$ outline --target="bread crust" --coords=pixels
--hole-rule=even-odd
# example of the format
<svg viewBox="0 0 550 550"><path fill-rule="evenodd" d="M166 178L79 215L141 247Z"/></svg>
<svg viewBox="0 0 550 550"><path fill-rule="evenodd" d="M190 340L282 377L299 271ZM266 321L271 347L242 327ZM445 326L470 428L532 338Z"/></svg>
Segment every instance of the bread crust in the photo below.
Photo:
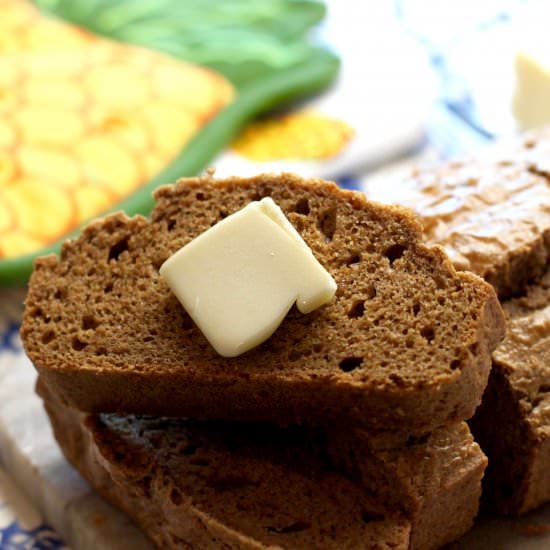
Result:
<svg viewBox="0 0 550 550"><path fill-rule="evenodd" d="M484 494L485 506L493 511L508 515L522 514L550 500L550 270L541 281L530 286L525 296L504 302L504 308L507 313L507 336L493 354L493 366L488 385L481 405L471 422L473 432L490 459L490 465L484 484Z"/></svg>
<svg viewBox="0 0 550 550"><path fill-rule="evenodd" d="M470 417L478 405L488 377L491 352L503 336L503 315L493 289L474 275L456 271L440 248L423 245L419 224L408 210L367 202L364 197L319 180L303 180L290 174L216 180L210 174L156 190L156 205L150 220L117 214L90 224L78 239L65 244L59 260L52 256L38 260L31 278L21 333L26 351L41 376L66 404L91 412L118 412L276 422L280 424L348 422L379 430L398 428L410 432L423 432ZM223 217L264 196L273 197L339 285L333 302L306 316L292 310L274 335L266 343L236 359L221 358L213 351L158 274L158 268L169 255Z"/></svg>

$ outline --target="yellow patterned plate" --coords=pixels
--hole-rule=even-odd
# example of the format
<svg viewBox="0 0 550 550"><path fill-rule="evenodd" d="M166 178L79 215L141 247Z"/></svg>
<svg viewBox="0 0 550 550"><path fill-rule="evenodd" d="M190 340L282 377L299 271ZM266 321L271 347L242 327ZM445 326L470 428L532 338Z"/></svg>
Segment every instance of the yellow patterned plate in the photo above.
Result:
<svg viewBox="0 0 550 550"><path fill-rule="evenodd" d="M0 0L0 286L24 283L30 274L35 256L58 251L62 242L90 218L115 210L147 214L152 206L151 194L155 187L202 171L252 118L279 104L324 88L335 77L339 65L336 57L323 49L308 47L290 63L271 67L236 89L228 79L214 70L178 60L145 48L114 42L42 14L26 0Z"/></svg>
<svg viewBox="0 0 550 550"><path fill-rule="evenodd" d="M0 258L14 257L34 251L54 241L81 223L114 205L148 181L172 160L199 129L234 98L234 89L226 79L210 70L178 61L148 50L112 42L43 16L26 2L0 0Z"/></svg>

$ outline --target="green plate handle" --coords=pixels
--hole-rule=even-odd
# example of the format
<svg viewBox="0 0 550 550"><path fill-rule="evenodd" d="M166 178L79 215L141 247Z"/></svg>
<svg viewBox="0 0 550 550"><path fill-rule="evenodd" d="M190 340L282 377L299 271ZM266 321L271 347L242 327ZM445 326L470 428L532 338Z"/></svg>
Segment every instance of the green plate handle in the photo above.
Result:
<svg viewBox="0 0 550 550"><path fill-rule="evenodd" d="M308 60L292 66L273 71L262 79L241 89L238 94L236 100L223 110L198 133L171 163L150 181L124 200L102 214L123 210L129 215L139 214L148 215L153 206L152 191L160 185L176 181L180 177L197 175L207 167L215 157L240 131L251 119L275 106L309 95L326 87L333 79L337 73L339 66L338 58L328 51L315 48ZM11 286L24 285L30 276L35 258L51 253L58 253L64 241L77 235L86 222L77 229L54 243L35 252L22 256L0 260L0 286Z"/></svg>

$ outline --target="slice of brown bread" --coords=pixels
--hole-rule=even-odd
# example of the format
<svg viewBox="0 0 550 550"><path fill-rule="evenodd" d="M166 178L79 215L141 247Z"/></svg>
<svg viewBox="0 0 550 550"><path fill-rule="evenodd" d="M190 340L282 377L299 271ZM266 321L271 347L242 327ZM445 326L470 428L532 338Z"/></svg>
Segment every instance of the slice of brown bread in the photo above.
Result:
<svg viewBox="0 0 550 550"><path fill-rule="evenodd" d="M91 224L79 238L64 245L60 259L51 256L37 260L31 279L21 333L26 351L44 380L68 404L89 412L120 412L218 419L268 421L283 424L350 422L375 428L422 432L472 416L488 379L490 353L503 336L503 315L493 289L471 273L457 273L441 250L424 246L419 225L407 210L370 203L361 194L349 192L321 180L304 180L292 175L264 175L249 179L231 178L217 181L210 174L158 189L151 220L117 214ZM216 354L158 274L158 267L176 250L229 214L264 196L272 196L339 285L333 302L305 316L294 307L270 340L240 357L229 360Z"/></svg>
<svg viewBox="0 0 550 550"><path fill-rule="evenodd" d="M502 299L522 292L528 283L543 275L550 257L550 186L542 159L543 142L550 149L550 135L530 134L512 146L497 148L476 159L467 159L439 166L415 170L411 176L389 187L380 183L366 184L365 191L369 198L389 203L395 203L411 208L421 218L429 244L441 244L458 269L471 270L492 284Z"/></svg>
<svg viewBox="0 0 550 550"><path fill-rule="evenodd" d="M437 548L461 535L470 527L477 508L485 459L463 424L440 430L439 442L446 438L448 445L417 442L404 450L402 461L408 465L396 464L395 474L420 479L426 474L425 482L432 487L439 483L436 499L420 484L410 488L420 498L426 497L429 506L407 511L408 519L353 481L335 471L322 449L322 443L302 428L278 428L263 425L189 421L162 418L108 415L86 415L64 406L43 383L39 387L57 439L67 458L102 495L133 518L160 548L324 548L345 549L400 548L424 549ZM465 447L471 450L466 463L456 464ZM380 462L383 471L390 469L395 457L390 452L387 463Z"/></svg>
<svg viewBox="0 0 550 550"><path fill-rule="evenodd" d="M490 377L490 381L481 405L471 423L475 436L489 457L490 463L484 485L484 498L491 509L506 514L522 514L550 500L550 270L540 282L529 287L526 296L505 302L504 307L509 319L506 338L493 354L493 367Z"/></svg>

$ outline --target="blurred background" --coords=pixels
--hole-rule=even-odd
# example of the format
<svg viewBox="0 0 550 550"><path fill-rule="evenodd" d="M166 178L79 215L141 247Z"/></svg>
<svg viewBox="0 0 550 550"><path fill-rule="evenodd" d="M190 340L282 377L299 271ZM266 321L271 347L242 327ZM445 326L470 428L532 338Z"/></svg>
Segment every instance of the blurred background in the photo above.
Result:
<svg viewBox="0 0 550 550"><path fill-rule="evenodd" d="M544 27L550 13L550 4L539 1L441 1L404 0L378 4L378 11L366 7L350 9L346 2L328 2L328 26L334 14L347 20L341 27L341 33L356 36L354 64L362 57L375 64L373 72L364 73L366 102L375 101L379 106L374 110L395 133L396 138L388 148L396 154L366 167L359 179L397 174L396 169L405 169L424 159L436 160L453 158L470 153L496 140L506 140L525 129L539 127L549 122L550 43ZM374 77L384 82L384 91L377 97L367 82ZM398 136L404 137L411 149L400 148ZM347 51L342 57L345 69L348 57ZM360 41L370 44L368 48L359 47ZM412 129L416 120L416 134Z"/></svg>

